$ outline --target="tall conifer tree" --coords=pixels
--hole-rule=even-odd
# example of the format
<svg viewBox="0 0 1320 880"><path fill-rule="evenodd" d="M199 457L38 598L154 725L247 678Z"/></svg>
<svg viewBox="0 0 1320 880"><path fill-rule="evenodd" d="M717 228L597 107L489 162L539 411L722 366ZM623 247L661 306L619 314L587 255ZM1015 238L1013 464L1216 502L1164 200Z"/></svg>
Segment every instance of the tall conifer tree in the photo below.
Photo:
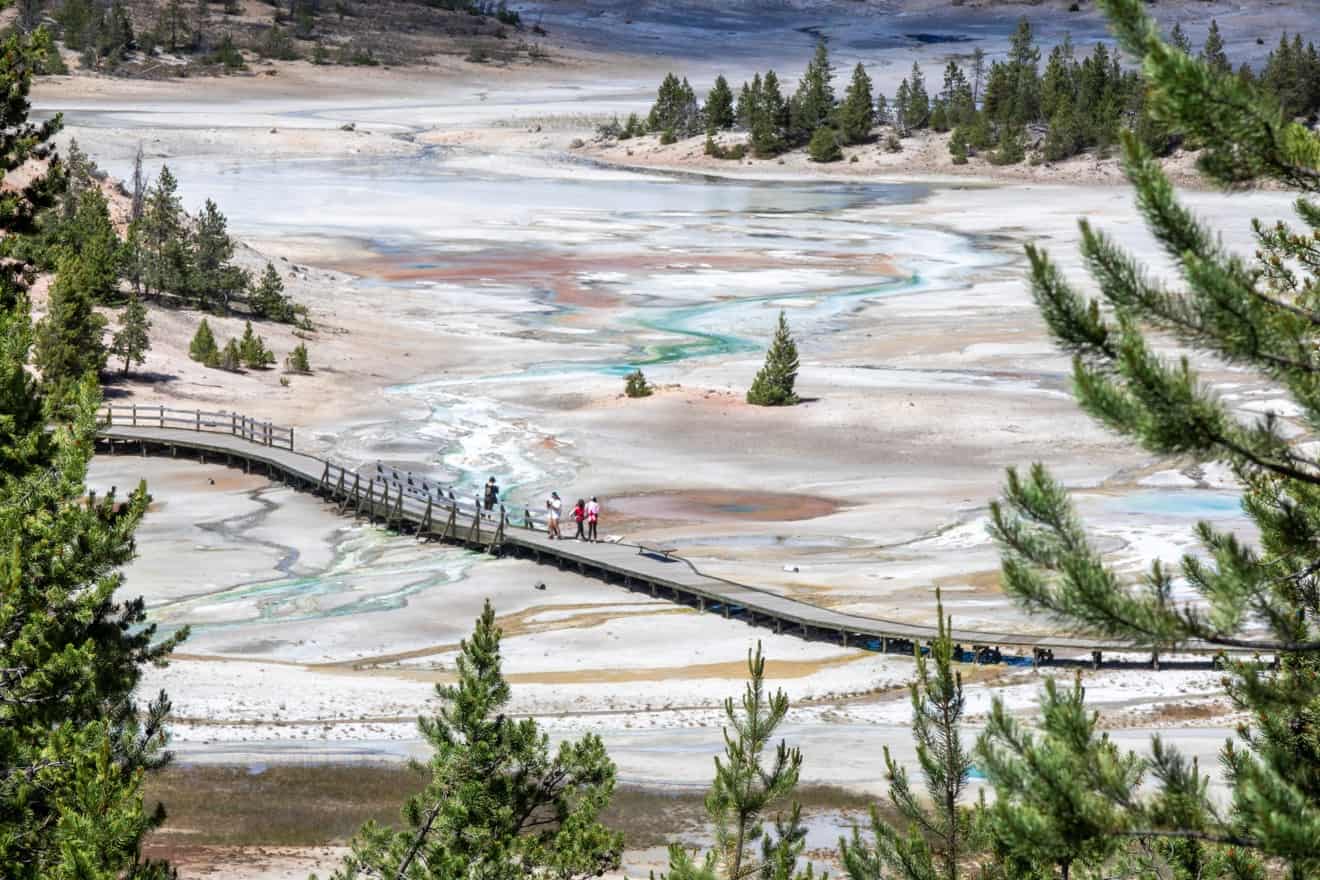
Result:
<svg viewBox="0 0 1320 880"><path fill-rule="evenodd" d="M142 799L143 772L161 764L168 704L163 694L143 712L133 699L144 666L163 661L184 633L159 641L141 600L122 601L115 596L123 582L118 570L134 556L133 533L149 502L143 485L126 497L87 498L85 479L94 444L99 397L94 377L86 376L61 388L59 406L49 399L46 379L38 383L26 368L33 337L24 280L32 266L10 259L0 267L0 550L0 867L12 880L166 878L166 867L141 860L142 837L160 821L161 813L145 810ZM40 29L29 37L10 35L0 48L0 116L0 164L6 176L31 158L43 158L60 120L34 126L27 119L30 78L49 45ZM25 186L6 186L0 201L0 247L7 252L32 232L36 210L52 203L56 189L40 174Z"/></svg>
<svg viewBox="0 0 1320 880"><path fill-rule="evenodd" d="M1224 461L1243 488L1243 505L1260 535L1259 546L1206 522L1196 526L1202 552L1183 556L1176 572L1157 561L1136 585L1112 568L1089 539L1063 488L1039 465L1023 476L1010 471L1004 499L992 507L993 533L1003 549L1003 587L1026 607L1077 627L1155 650L1172 650L1191 640L1275 655L1278 669L1263 668L1252 659L1228 663L1229 698L1250 720L1222 752L1230 804L1212 803L1205 776L1175 749L1156 740L1148 764L1154 791L1141 793L1129 777L1128 758L1097 747L1078 696L1050 694L1046 722L1063 734L1038 742L1039 756L1012 725L992 718L985 753L1006 755L996 787L1004 789L1006 826L1032 845L1032 811L1111 834L1221 846L1240 877L1252 868L1243 860L1258 856L1279 876L1313 877L1320 867L1320 750L1316 749L1320 699L1320 502L1320 465L1309 445L1294 438L1276 413L1256 418L1233 408L1207 387L1188 358L1173 360L1160 353L1168 338L1286 389L1306 425L1320 422L1316 234L1320 229L1320 137L1284 117L1275 99L1225 70L1212 53L1200 60L1164 43L1140 0L1102 0L1125 50L1142 61L1153 118L1203 142L1202 171L1224 184L1266 176L1303 193L1294 206L1305 229L1255 224L1258 254L1254 260L1230 252L1219 237L1180 202L1158 163L1134 136L1123 138L1124 167L1148 227L1181 277L1176 287L1150 273L1104 233L1082 222L1082 253L1102 296L1091 301L1073 287L1043 251L1029 246L1033 295L1055 340L1074 357L1073 390L1087 413L1153 452ZM1198 601L1176 599L1173 583L1179 574Z"/></svg>
<svg viewBox="0 0 1320 880"><path fill-rule="evenodd" d="M875 122L875 110L873 104L872 83L863 65L859 62L854 69L852 77L839 110L839 123L842 134L848 143L855 144L866 141Z"/></svg>
<svg viewBox="0 0 1320 880"><path fill-rule="evenodd" d="M511 691L501 672L500 631L488 601L471 637L461 642L457 683L435 687L443 705L436 717L418 719L420 730L434 751L426 767L431 775L425 790L407 800L400 829L368 823L360 832L337 878L387 878L391 880L443 880L464 877L498 879L539 876L569 880L596 876L619 867L622 839L599 822L600 812L609 804L616 772L598 736L588 734L578 741L565 741L553 756L546 737L532 719L516 720L505 714Z"/></svg>
<svg viewBox="0 0 1320 880"><path fill-rule="evenodd" d="M850 880L881 880L891 877L907 880L958 880L961 864L975 849L968 841L972 834L971 813L962 802L973 768L971 751L963 746L961 727L965 705L961 675L954 667L956 648L950 632L953 624L944 617L942 602L937 597L938 633L926 657L919 648L915 651L916 677L909 687L914 719L912 729L929 805L923 802L913 789L905 769L894 761L886 745L884 751L890 803L905 822L906 828L893 828L874 807L871 816L872 841L867 842L856 828L850 841L840 840L841 857Z"/></svg>
<svg viewBox="0 0 1320 880"><path fill-rule="evenodd" d="M723 75L719 75L707 96L704 112L707 127L711 130L726 130L732 127L735 121L734 112L734 100L732 92L727 81Z"/></svg>
<svg viewBox="0 0 1320 880"><path fill-rule="evenodd" d="M700 863L681 844L670 845L670 873L661 880L747 880L752 877L767 880L795 880L797 859L804 849L805 830L801 822L800 805L789 803L800 776L802 753L781 740L767 762L766 752L790 705L783 690L768 694L765 683L765 663L759 642L753 652L749 652L749 680L739 705L731 698L725 700L725 755L715 759L715 777L704 804L714 830L715 843ZM766 833L765 820L779 810L773 833Z"/></svg>

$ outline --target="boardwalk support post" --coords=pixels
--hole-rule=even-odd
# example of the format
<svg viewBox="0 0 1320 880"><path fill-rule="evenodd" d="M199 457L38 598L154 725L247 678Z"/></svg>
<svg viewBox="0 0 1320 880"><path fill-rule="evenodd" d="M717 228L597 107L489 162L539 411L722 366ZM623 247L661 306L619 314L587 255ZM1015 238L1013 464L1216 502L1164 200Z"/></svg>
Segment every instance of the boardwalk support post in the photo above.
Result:
<svg viewBox="0 0 1320 880"><path fill-rule="evenodd" d="M499 505L498 522L493 536L487 548L487 553L494 555L497 548L501 547L504 539L505 509L503 505Z"/></svg>

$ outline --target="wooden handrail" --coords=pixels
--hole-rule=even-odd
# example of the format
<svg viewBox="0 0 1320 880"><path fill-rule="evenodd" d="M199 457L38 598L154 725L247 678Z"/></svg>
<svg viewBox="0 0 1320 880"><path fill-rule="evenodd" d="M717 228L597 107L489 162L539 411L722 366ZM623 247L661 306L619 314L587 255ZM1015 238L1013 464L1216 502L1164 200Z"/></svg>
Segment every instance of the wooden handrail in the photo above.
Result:
<svg viewBox="0 0 1320 880"><path fill-rule="evenodd" d="M155 405L106 403L100 409L100 422L105 425L126 424L134 426L145 424L162 428L176 428L205 433L231 434L268 447L294 450L294 429L269 422L259 422L255 419L229 411L184 410Z"/></svg>

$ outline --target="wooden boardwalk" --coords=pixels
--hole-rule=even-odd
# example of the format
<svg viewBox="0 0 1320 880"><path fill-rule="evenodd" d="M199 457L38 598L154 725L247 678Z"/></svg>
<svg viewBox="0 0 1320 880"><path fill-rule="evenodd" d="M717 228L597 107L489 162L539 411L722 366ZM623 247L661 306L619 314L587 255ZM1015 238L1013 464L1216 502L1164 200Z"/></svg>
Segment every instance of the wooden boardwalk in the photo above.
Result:
<svg viewBox="0 0 1320 880"><path fill-rule="evenodd" d="M733 616L783 632L886 652L912 653L913 647L935 638L936 628L841 612L706 574L682 557L650 552L627 542L584 543L570 540L549 541L529 510L481 512L476 499L454 498L429 478L377 465L356 471L295 450L294 431L232 413L212 413L133 405L104 406L97 442L109 453L187 455L265 473L296 488L318 494L343 513L349 511L397 530L495 553L519 555L729 617ZM1076 636L982 631L954 628L953 637L979 661L1000 660L1002 651L1016 651L1038 663L1053 661L1056 653L1071 657L1085 657L1098 666L1104 652L1145 652L1158 669L1159 656L1121 641ZM1179 647L1178 654L1216 655L1223 651L1219 647L1195 643Z"/></svg>

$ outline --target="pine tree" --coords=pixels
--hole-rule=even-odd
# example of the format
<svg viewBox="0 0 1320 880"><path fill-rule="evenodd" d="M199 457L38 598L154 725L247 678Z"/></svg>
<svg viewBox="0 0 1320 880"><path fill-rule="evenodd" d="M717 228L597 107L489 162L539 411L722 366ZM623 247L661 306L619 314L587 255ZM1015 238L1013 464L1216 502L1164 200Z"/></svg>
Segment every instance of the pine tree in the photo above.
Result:
<svg viewBox="0 0 1320 880"><path fill-rule="evenodd" d="M1191 41L1181 27L1180 23L1175 23L1169 35L1169 42L1172 48L1176 49L1190 55L1192 51Z"/></svg>
<svg viewBox="0 0 1320 880"><path fill-rule="evenodd" d="M953 164L958 165L964 165L968 163L969 153L969 147L967 137L963 128L960 126L954 129L949 142L949 148Z"/></svg>
<svg viewBox="0 0 1320 880"><path fill-rule="evenodd" d="M248 291L248 306L255 317L291 324L298 316L299 310L285 294L284 284L278 272L272 263L268 262L258 283Z"/></svg>
<svg viewBox="0 0 1320 880"><path fill-rule="evenodd" d="M238 351L242 364L249 369L263 369L273 364L275 360L273 353L267 348L264 339L255 334L250 321L246 321L244 333L238 344Z"/></svg>
<svg viewBox="0 0 1320 880"><path fill-rule="evenodd" d="M878 125L887 125L892 123L892 115L888 100L883 93L878 93L876 99L875 122Z"/></svg>
<svg viewBox="0 0 1320 880"><path fill-rule="evenodd" d="M83 194L97 185L93 174L94 164L75 138L70 140L69 147L63 161L65 191L61 199L61 212L65 221L71 220L79 208Z"/></svg>
<svg viewBox="0 0 1320 880"><path fill-rule="evenodd" d="M981 96L981 89L985 73L985 51L978 46L973 53L972 71L973 75L972 90L972 98L974 107L980 102Z"/></svg>
<svg viewBox="0 0 1320 880"><path fill-rule="evenodd" d="M305 343L299 343L290 354L286 360L286 372L306 374L311 372L308 352Z"/></svg>
<svg viewBox="0 0 1320 880"><path fill-rule="evenodd" d="M774 834L767 834L764 825L767 815L779 809L791 798L800 776L802 753L781 740L767 764L765 752L789 708L788 696L781 690L769 695L764 687L765 664L759 641L754 651L749 653L749 679L739 708L730 697L725 702L725 758L715 758L715 777L704 804L714 830L715 842L700 864L679 843L669 846L670 873L661 880L740 880L757 876L775 880L792 880L797 855L802 851L804 832L800 819L800 807L794 802L787 816L781 816ZM759 859L755 845L761 843Z"/></svg>
<svg viewBox="0 0 1320 880"><path fill-rule="evenodd" d="M911 128L909 116L911 99L911 90L907 79L905 78L901 82L896 94L894 105L894 123L895 133L899 136L907 136Z"/></svg>
<svg viewBox="0 0 1320 880"><path fill-rule="evenodd" d="M1003 588L1027 608L1056 619L1071 631L1081 630L1166 652L1192 640L1275 656L1277 669L1247 659L1227 662L1227 693L1247 721L1222 755L1230 802L1222 807L1208 799L1206 777L1175 749L1157 740L1151 747L1149 792L1124 781L1125 758L1098 748L1077 695L1049 696L1046 723L1064 735L1042 737L1030 773L1018 772L1029 745L1007 722L992 718L995 740L1009 752L996 784L1010 809L1023 808L1003 826L1044 851L1028 820L1042 830L1066 819L1073 829L1220 846L1237 871L1243 858L1260 857L1270 876L1309 877L1320 871L1320 776L1315 734L1320 705L1320 579L1317 569L1320 467L1309 444L1272 414L1253 420L1212 393L1189 357L1171 359L1162 353L1170 340L1285 389L1306 424L1318 417L1315 296L1314 236L1320 225L1320 139L1301 125L1284 120L1276 101L1209 58L1194 59L1162 42L1141 0L1102 0L1125 50L1143 63L1153 118L1202 142L1201 170L1221 184L1266 177L1305 194L1294 205L1306 228L1299 232L1285 224L1255 224L1258 254L1254 260L1235 254L1181 203L1157 162L1131 134L1122 139L1124 166L1150 233L1163 245L1179 280L1167 286L1103 233L1082 222L1082 253L1102 296L1091 301L1075 289L1043 251L1028 247L1033 296L1058 344L1074 356L1073 390L1087 413L1154 453L1224 461L1242 486L1244 511L1253 520L1260 544L1205 522L1196 526L1200 550L1183 556L1177 573L1156 561L1136 584L1112 567L1089 539L1064 489L1038 464L1025 476L1010 471L1004 499L992 506L992 528L1003 555ZM1175 596L1176 588L1198 594L1189 602ZM1036 798L1046 781L1058 789Z"/></svg>
<svg viewBox="0 0 1320 880"><path fill-rule="evenodd" d="M873 104L872 83L862 64L858 63L855 68L839 112L839 122L842 136L848 144L857 144L866 141L875 122L875 112Z"/></svg>
<svg viewBox="0 0 1320 880"><path fill-rule="evenodd" d="M970 122L975 115L976 111L972 88L962 70L955 61L950 61L946 66L943 87L940 94L948 119L949 126L953 127Z"/></svg>
<svg viewBox="0 0 1320 880"><path fill-rule="evenodd" d="M1025 149L1023 143L1023 132L1021 128L1009 125L1002 125L997 148L990 158L993 165L1007 165L1021 163L1025 158Z"/></svg>
<svg viewBox="0 0 1320 880"><path fill-rule="evenodd" d="M926 88L924 78L918 65L915 61L908 81L908 97L904 113L904 123L907 128L919 130L928 127L930 116L930 101Z"/></svg>
<svg viewBox="0 0 1320 880"><path fill-rule="evenodd" d="M949 117L945 103L942 99L936 99L933 105L929 120L930 128L936 132L941 133L947 132L950 127Z"/></svg>
<svg viewBox="0 0 1320 880"><path fill-rule="evenodd" d="M1059 161L1076 154L1082 146L1082 135L1070 98L1065 95L1059 104L1052 118L1043 147L1044 158L1049 161Z"/></svg>
<svg viewBox="0 0 1320 880"><path fill-rule="evenodd" d="M155 182L147 193L141 225L144 288L147 293L177 292L186 289L191 258L188 246L184 212L177 191L177 180L167 166L163 166Z"/></svg>
<svg viewBox="0 0 1320 880"><path fill-rule="evenodd" d="M218 357L219 351L215 338L207 320L203 318L190 344L189 357L193 360L208 366Z"/></svg>
<svg viewBox="0 0 1320 880"><path fill-rule="evenodd" d="M74 214L54 231L48 247L56 265L77 266L76 278L82 293L97 303L109 303L118 297L118 284L123 258L122 247L110 217L107 201L99 188L93 186L82 190Z"/></svg>
<svg viewBox="0 0 1320 880"><path fill-rule="evenodd" d="M772 70L767 72L761 82L752 111L752 122L750 130L750 140L753 153L759 157L765 158L777 155L785 148L784 127L785 106L776 74Z"/></svg>
<svg viewBox="0 0 1320 880"><path fill-rule="evenodd" d="M1038 69L1040 55L1030 23L1022 17L1011 40L1007 61L992 64L985 84L984 97L984 111L997 126L1018 128L1041 119L1041 81Z"/></svg>
<svg viewBox="0 0 1320 880"><path fill-rule="evenodd" d="M568 879L598 876L619 866L623 838L600 823L600 812L609 804L616 772L599 738L593 734L563 743L552 757L546 736L532 719L516 720L505 714L511 691L501 672L500 638L493 610L487 600L472 636L461 643L456 684L435 687L443 705L436 717L419 719L419 728L435 752L426 766L431 776L424 790L405 804L401 829L368 823L353 840L351 854L335 876L341 880L379 877L436 880L455 877L506 878L540 876Z"/></svg>
<svg viewBox="0 0 1320 880"><path fill-rule="evenodd" d="M105 366L106 352L104 341L106 319L96 311L91 292L95 286L97 270L92 263L67 256L60 264L57 277L51 288L47 313L37 326L34 362L42 371L43 380L52 390L52 396L59 399L70 393L89 375L95 378Z"/></svg>
<svg viewBox="0 0 1320 880"><path fill-rule="evenodd" d="M843 156L838 135L835 130L827 126L820 126L812 136L807 149L809 161L821 163L835 162L841 160Z"/></svg>
<svg viewBox="0 0 1320 880"><path fill-rule="evenodd" d="M227 220L212 200L207 199L196 220L191 251L193 263L190 279L192 292L199 307L224 312L230 311L231 300L247 287L248 279L245 273L231 262L236 246L227 229Z"/></svg>
<svg viewBox="0 0 1320 880"><path fill-rule="evenodd" d="M751 84L744 82L735 106L735 119L738 125L745 129L750 130L754 114L755 106L758 100L761 87L759 74L755 74Z"/></svg>
<svg viewBox="0 0 1320 880"><path fill-rule="evenodd" d="M135 153L131 180L132 186L131 199L130 222L136 222L141 220L145 209L147 183L143 167L144 157L143 147L140 142Z"/></svg>
<svg viewBox="0 0 1320 880"><path fill-rule="evenodd" d="M1231 65L1226 55L1224 43L1215 19L1212 19L1201 54L1201 58L1214 73L1221 74L1228 73L1231 69Z"/></svg>
<svg viewBox="0 0 1320 880"><path fill-rule="evenodd" d="M123 360L122 374L127 375L132 364L144 364L146 352L151 350L149 332L151 325L145 306L137 296L131 296L121 316L121 327L114 337L111 348L111 354Z"/></svg>
<svg viewBox="0 0 1320 880"><path fill-rule="evenodd" d="M46 156L60 119L40 124L28 123L28 88L50 44L41 29L29 36L8 35L0 52L0 84L7 99L0 106L8 147L0 156L7 196L0 205L0 248L11 258L0 262L0 564L0 780L0 865L11 880L62 878L165 880L167 868L141 861L142 837L160 822L160 814L143 809L143 773L161 764L167 702L162 694L142 715L133 697L145 665L162 662L185 632L160 641L140 599L122 601L115 596L124 583L118 570L134 556L133 534L150 500L142 486L125 498L88 498L85 480L94 445L99 397L94 379L86 376L66 390L36 380L27 368L33 335L23 276L33 267L12 256L34 232L38 211L53 205L60 186L39 169L18 185L8 176L31 159Z"/></svg>
<svg viewBox="0 0 1320 880"><path fill-rule="evenodd" d="M915 649L916 677L909 687L913 713L913 737L930 807L926 806L912 789L906 770L894 762L886 745L884 752L890 804L907 825L903 830L889 825L873 806L871 813L872 842L866 842L856 827L851 841L840 839L841 858L850 880L881 880L892 876L910 880L957 880L961 862L976 849L972 843L971 812L961 803L970 780L973 764L971 752L962 745L961 728L965 704L961 674L953 668L958 652L951 635L952 623L946 618L937 592L938 636L931 642L929 657Z"/></svg>
<svg viewBox="0 0 1320 880"><path fill-rule="evenodd" d="M1062 880L1068 880L1075 862L1098 867L1114 852L1121 835L1129 829L1121 804L1132 797L1142 780L1145 763L1133 753L1123 754L1106 735L1097 731L1098 713L1086 710L1083 689L1079 675L1071 689L1060 692L1053 678L1045 679L1038 733L1029 732L1005 709L1002 699L996 698L977 749L980 766L997 795L986 824L1002 848L1030 861L1057 864Z"/></svg>
<svg viewBox="0 0 1320 880"><path fill-rule="evenodd" d="M669 73L662 82L657 92L657 97L649 113L648 122L649 129L653 132L673 131L676 136L687 137L697 133L699 129L699 113L694 91L685 79L681 80L673 73Z"/></svg>
<svg viewBox="0 0 1320 880"><path fill-rule="evenodd" d="M1041 84L1041 114L1046 118L1052 120L1056 115L1060 105L1066 101L1071 104L1075 97L1074 84L1078 77L1077 67L1070 40L1066 36L1064 41L1054 47L1050 54Z"/></svg>
<svg viewBox="0 0 1320 880"><path fill-rule="evenodd" d="M732 128L735 120L734 113L734 101L732 92L727 81L723 75L719 75L716 79L714 85L708 94L704 110L706 124L709 130L726 130Z"/></svg>
<svg viewBox="0 0 1320 880"><path fill-rule="evenodd" d="M834 97L828 51L824 40L818 40L813 58L800 81L792 102L792 118L791 123L792 137L799 143L808 139L829 120L834 108Z"/></svg>
<svg viewBox="0 0 1320 880"><path fill-rule="evenodd" d="M799 402L794 388L799 367L797 349L788 326L785 314L782 310L779 315L776 333L768 352L764 366L757 374L747 394L747 402L758 406L780 406L793 405Z"/></svg>

